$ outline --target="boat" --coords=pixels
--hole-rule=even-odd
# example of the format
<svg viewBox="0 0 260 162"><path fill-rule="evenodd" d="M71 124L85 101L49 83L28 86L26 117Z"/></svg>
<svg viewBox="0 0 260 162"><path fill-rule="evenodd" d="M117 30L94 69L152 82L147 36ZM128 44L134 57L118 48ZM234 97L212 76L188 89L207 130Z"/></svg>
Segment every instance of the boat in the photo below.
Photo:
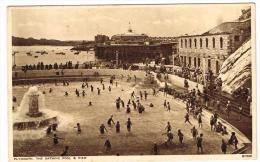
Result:
<svg viewBox="0 0 260 162"><path fill-rule="evenodd" d="M46 51L41 51L41 55L48 54Z"/></svg>
<svg viewBox="0 0 260 162"><path fill-rule="evenodd" d="M37 54L35 57L34 55L34 58L38 58Z"/></svg>
<svg viewBox="0 0 260 162"><path fill-rule="evenodd" d="M36 51L36 53L41 53L41 51Z"/></svg>
<svg viewBox="0 0 260 162"><path fill-rule="evenodd" d="M77 55L81 52L78 51L73 54Z"/></svg>
<svg viewBox="0 0 260 162"><path fill-rule="evenodd" d="M65 53L63 52L59 52L55 54L59 55L65 55Z"/></svg>
<svg viewBox="0 0 260 162"><path fill-rule="evenodd" d="M27 54L26 52L27 56L32 56L31 52L27 52Z"/></svg>

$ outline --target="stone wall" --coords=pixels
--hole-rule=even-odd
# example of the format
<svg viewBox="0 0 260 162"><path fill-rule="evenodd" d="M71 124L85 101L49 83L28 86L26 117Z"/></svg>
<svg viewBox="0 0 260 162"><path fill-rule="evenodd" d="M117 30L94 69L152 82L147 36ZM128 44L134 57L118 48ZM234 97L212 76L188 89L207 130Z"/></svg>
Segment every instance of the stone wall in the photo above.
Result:
<svg viewBox="0 0 260 162"><path fill-rule="evenodd" d="M64 72L64 76L82 76L80 75L87 76L93 76L98 73L100 75L106 76L110 76L114 75L118 77L121 77L122 74L125 78L128 74L129 75L133 78L135 74L137 78L144 78L145 76L145 72L143 71L136 71L117 69L64 69L63 72ZM49 77L54 77L61 76L61 70L30 70L32 71L28 71L25 73L22 71L20 71L12 72L12 76L14 79L17 78L30 78ZM57 75L57 72L59 72L59 75Z"/></svg>

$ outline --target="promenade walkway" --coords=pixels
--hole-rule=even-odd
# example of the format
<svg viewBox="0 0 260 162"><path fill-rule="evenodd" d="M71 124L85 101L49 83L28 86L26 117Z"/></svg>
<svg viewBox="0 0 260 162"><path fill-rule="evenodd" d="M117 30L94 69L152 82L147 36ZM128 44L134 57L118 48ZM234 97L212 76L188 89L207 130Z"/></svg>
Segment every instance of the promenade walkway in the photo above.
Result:
<svg viewBox="0 0 260 162"><path fill-rule="evenodd" d="M231 111L230 116L228 119L227 116L224 110L225 107L224 106L227 101L230 100L231 102L232 107L236 107L238 105L234 105L234 99L232 100L229 95L229 97L226 95L218 94L214 94L216 95L210 96L210 101L218 99L222 102L221 106L221 110L218 111L215 106L212 105L212 102L209 103L207 110L211 111L212 112L217 112L221 118L225 120L234 126L244 134L246 135L246 137L252 141L252 117L251 117L247 115L243 115L241 120L239 120L240 113L239 115L238 111ZM177 91L181 93L183 93L188 90L183 87L178 86L173 84L169 84L170 86L169 88L175 89ZM162 76L162 79L161 77L160 81L165 82L165 81ZM201 102L204 103L203 99L201 97ZM169 81L168 83L170 83Z"/></svg>

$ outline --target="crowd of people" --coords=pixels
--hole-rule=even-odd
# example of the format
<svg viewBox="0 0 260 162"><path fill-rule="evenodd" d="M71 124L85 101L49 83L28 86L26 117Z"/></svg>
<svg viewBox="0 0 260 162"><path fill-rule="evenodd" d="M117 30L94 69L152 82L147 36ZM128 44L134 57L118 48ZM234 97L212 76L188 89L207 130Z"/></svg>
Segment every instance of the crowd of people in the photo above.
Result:
<svg viewBox="0 0 260 162"><path fill-rule="evenodd" d="M21 66L21 70L25 72L31 70L47 70L56 69L54 70L63 69L86 69L99 68L114 69L121 68L126 70L133 66L132 64L125 63L121 63L118 65L116 65L112 63L91 62L86 62L82 64L81 64L78 62L77 61L74 65L72 62L73 61L68 61L64 63L44 64L43 62L39 62L36 64L27 64L23 66ZM131 69L134 70L134 68Z"/></svg>
<svg viewBox="0 0 260 162"><path fill-rule="evenodd" d="M246 88L242 86L243 87L239 87L236 91L234 91L232 95L236 98L238 99L242 99L242 100L247 102L250 103L251 101L251 97L250 93L251 95L250 88Z"/></svg>
<svg viewBox="0 0 260 162"><path fill-rule="evenodd" d="M178 99L182 101L186 104L186 113L184 116L184 123L190 124L187 126L192 126L191 131L191 136L196 141L197 153L203 153L203 133L199 133L199 129L202 129L203 125L203 108L208 108L209 106L210 100L205 91L201 93L199 89L195 90L195 89L181 93L174 89L169 89L168 87L163 89L168 94L172 95L174 99ZM234 145L236 150L238 142L235 132L228 132L227 128L224 123L221 122L218 117L218 112L221 108L221 101L217 100L218 101L212 100L212 105L216 110L211 117L209 123L211 130L222 135L222 136L231 135L228 141L221 139L221 149L223 153L227 153L227 145ZM124 107L126 114L136 111L140 114L145 113L146 110L143 103L148 99L148 91L140 91L136 93L134 90L129 97L129 101L125 101L119 96L115 101L116 111L120 111ZM45 65L41 62L36 65L27 65L23 67L23 71L32 70L66 69L75 69L79 68L79 63L73 65L71 61L69 61L64 64L59 65L56 63L52 65ZM182 67L181 76L185 78L184 83L184 88L189 89L188 79L192 80L195 79L197 83L201 81L202 71L198 67L193 73L188 68ZM245 98L249 103L250 99L250 89L241 87L233 93L236 98ZM56 134L56 130L58 126L54 124L49 126L45 132L49 135L53 133L53 144L55 145L59 144L59 140L65 140ZM88 82L83 82L81 88L75 89L75 95L78 97L86 97L86 93L85 88L89 88L93 93L95 89L93 85L88 86ZM164 144L167 147L173 144L173 131L170 122L168 122L165 129L167 131L162 135L166 135L167 139ZM107 127L114 127L116 133L121 133L121 125L122 121L114 121L112 114L107 121ZM97 94L100 95L102 90L106 89L111 93L115 77L113 76L109 80L110 85L106 88L102 79L100 82L102 88L97 87ZM184 135L181 129L177 129L178 140L180 144L184 144ZM104 144L106 152L109 152L112 148L112 142L107 138ZM161 145L155 142L152 147L153 154L158 155ZM128 132L131 132L133 123L129 117L125 122L126 128ZM101 135L105 135L108 130L103 122L98 129ZM163 106L166 111L171 112L170 102L166 100L163 101ZM209 82L213 79L213 73L210 70L206 73L205 80ZM221 88L222 84L221 78L214 80L215 89ZM225 107L223 109L229 118L230 112L230 102L227 102ZM77 123L75 127L79 135L82 131L80 123ZM65 146L62 156L67 156L69 151L69 146ZM168 80L168 73L166 68L162 68L161 71L165 72L164 79ZM197 121L198 127L196 128L190 119L190 115ZM85 64L85 68L92 68L93 64ZM69 86L69 81L63 81L63 86ZM127 78L127 82L129 82L133 79L129 75ZM153 96L156 96L156 90L152 88ZM239 112L243 113L243 108L239 106ZM69 92L65 91L65 96L70 96ZM90 101L88 106L92 106L93 103ZM52 93L51 87L48 93ZM151 102L150 107L155 106ZM200 100L202 96L204 103ZM136 81L136 75L135 77L135 83ZM16 98L12 99L16 101ZM240 115L240 121L242 116ZM124 67L129 67L128 65ZM117 88L117 81L116 86Z"/></svg>
<svg viewBox="0 0 260 162"><path fill-rule="evenodd" d="M203 133L199 131L206 128L203 128L203 118L204 116L201 102L198 98L200 94L199 90L194 89L185 93L181 93L175 90L171 91L172 98L183 101L186 105L186 112L184 115L184 124L189 124L185 126L191 127L191 136L195 142L197 153L204 153L204 138ZM148 100L149 94L146 89L143 91L139 91L138 93L134 91L131 92L128 100L124 101L121 97L116 98L115 103L115 111L121 111L121 109L124 109L126 114L132 113L132 111L136 111L140 114L145 113L145 108L143 103ZM237 148L238 140L236 136L235 132L229 133L224 123L219 120L217 112L215 112L210 119L210 126L211 130L221 134L223 136L230 135L229 141L222 139L220 148L224 154L227 153L228 145L234 145L236 150ZM106 121L107 126L105 125L105 121L98 127L99 131L102 136L106 136L106 132L115 129L116 134L122 131L121 127L123 122L125 124L127 132L130 133L132 132L132 126L139 123L133 123L129 116L126 121L115 121L112 114ZM152 153L156 155L160 154L160 149L165 145L167 150L172 146L174 146L174 131L172 126L170 122L168 121L165 128L165 132L161 134L166 136L166 140L164 143L156 142L152 145ZM58 124L54 124L47 127L46 134L53 139L53 144L58 145L60 140L66 140L60 136L55 132L58 128ZM85 88L90 88L90 93L94 93L94 86L89 84L88 82L83 82L80 88L75 88L75 94L78 98L79 96L85 97L86 93ZM103 79L100 80L100 84L101 88L97 87L96 89L97 95L101 95L101 90L111 92L115 77L111 77L109 83L108 87L105 87ZM185 136L181 129L176 129L179 145L184 145L184 140ZM109 152L113 150L112 143L107 137L104 143L105 152ZM171 111L170 99L168 96L168 99L164 99L163 104L163 108L170 113ZM66 145L63 152L62 151L61 156L69 156L69 146ZM78 134L82 133L81 123L76 123L74 128L76 128ZM152 88L152 95L155 96L157 95L155 88ZM62 86L69 86L69 81L64 81ZM197 128L194 122L189 119L191 115L196 122L197 120ZM66 90L65 97L71 95ZM92 106L92 102L90 101L88 106ZM153 103L150 103L150 107L154 107ZM52 88L50 88L49 93L53 92ZM116 82L116 88L118 85ZM111 129L107 129L109 126Z"/></svg>

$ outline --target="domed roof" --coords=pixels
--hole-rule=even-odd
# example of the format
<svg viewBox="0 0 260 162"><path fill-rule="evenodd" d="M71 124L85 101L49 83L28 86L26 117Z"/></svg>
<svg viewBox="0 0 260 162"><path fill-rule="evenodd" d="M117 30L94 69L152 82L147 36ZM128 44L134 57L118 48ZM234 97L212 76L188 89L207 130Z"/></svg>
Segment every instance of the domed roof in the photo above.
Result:
<svg viewBox="0 0 260 162"><path fill-rule="evenodd" d="M128 36L132 37L130 36L137 37L141 37L145 38L149 36L145 34L140 34L134 33L130 25L130 22L129 24L129 28L126 33L113 35L112 38L113 40L113 38L122 37L120 38L125 37L130 37Z"/></svg>

